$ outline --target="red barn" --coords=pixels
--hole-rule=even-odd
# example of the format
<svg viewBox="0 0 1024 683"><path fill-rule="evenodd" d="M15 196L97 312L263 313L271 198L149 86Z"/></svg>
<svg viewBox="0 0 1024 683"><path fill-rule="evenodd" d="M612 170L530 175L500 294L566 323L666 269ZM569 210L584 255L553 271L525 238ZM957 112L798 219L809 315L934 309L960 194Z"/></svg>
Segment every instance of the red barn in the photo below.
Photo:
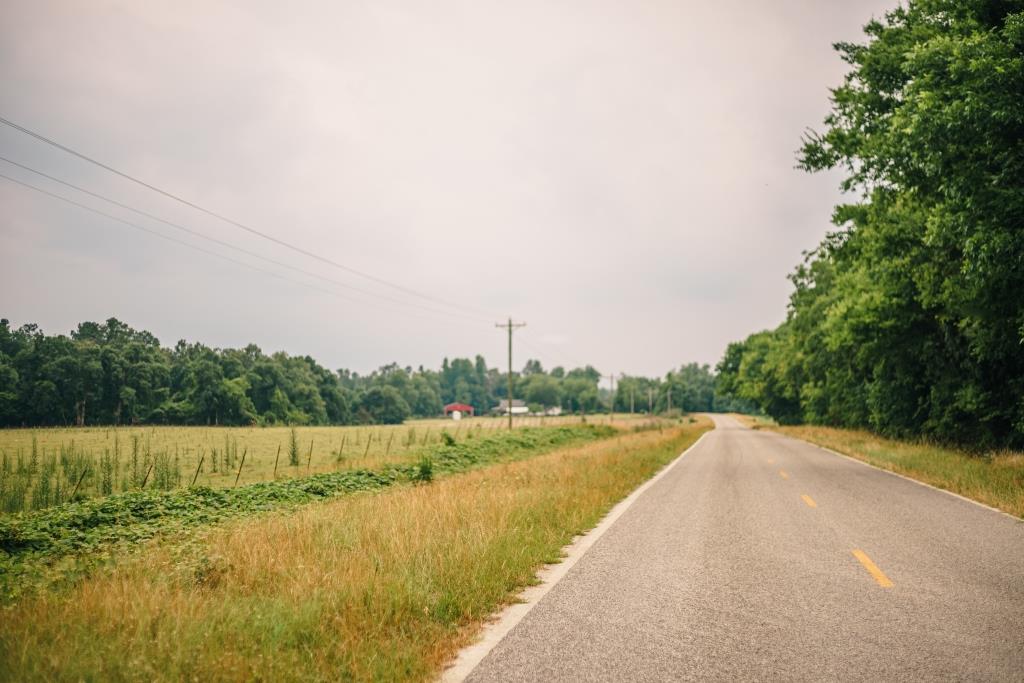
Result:
<svg viewBox="0 0 1024 683"><path fill-rule="evenodd" d="M444 415L447 417L453 412L457 411L462 414L472 416L474 415L474 409L471 405L460 403L452 403L444 406Z"/></svg>

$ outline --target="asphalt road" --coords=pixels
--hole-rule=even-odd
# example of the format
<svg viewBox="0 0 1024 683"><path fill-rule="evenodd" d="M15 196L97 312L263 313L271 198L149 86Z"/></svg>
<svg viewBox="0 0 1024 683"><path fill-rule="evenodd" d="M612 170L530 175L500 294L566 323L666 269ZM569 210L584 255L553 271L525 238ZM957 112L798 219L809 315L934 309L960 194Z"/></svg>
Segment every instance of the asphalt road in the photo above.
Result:
<svg viewBox="0 0 1024 683"><path fill-rule="evenodd" d="M564 577L472 671L469 681L892 680L969 680L1024 681L1024 523L775 433L747 429L729 417L715 417L717 428L629 508Z"/></svg>

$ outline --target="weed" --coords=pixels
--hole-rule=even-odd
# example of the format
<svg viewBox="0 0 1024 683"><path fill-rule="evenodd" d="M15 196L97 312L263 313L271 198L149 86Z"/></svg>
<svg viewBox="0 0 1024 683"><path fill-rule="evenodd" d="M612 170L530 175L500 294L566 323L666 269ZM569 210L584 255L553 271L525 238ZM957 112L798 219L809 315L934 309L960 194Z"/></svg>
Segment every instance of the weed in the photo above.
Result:
<svg viewBox="0 0 1024 683"><path fill-rule="evenodd" d="M296 427L292 427L290 431L289 452L288 450L289 460L289 465L296 468L299 464L299 442Z"/></svg>
<svg viewBox="0 0 1024 683"><path fill-rule="evenodd" d="M413 480L418 483L430 483L433 479L433 463L430 457L426 455L424 455L418 464L415 472L413 476Z"/></svg>

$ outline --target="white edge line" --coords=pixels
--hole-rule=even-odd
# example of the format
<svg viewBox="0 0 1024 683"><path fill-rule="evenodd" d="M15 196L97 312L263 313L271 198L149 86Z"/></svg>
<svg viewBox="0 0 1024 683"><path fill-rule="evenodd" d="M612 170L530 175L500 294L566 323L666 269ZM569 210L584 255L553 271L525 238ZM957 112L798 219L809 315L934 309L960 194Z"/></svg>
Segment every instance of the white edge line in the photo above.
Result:
<svg viewBox="0 0 1024 683"><path fill-rule="evenodd" d="M509 605L499 612L489 624L485 626L479 640L461 650L452 664L442 672L438 680L442 683L461 683L494 648L573 567L580 559L644 492L672 470L689 452L696 448L707 435L713 432L714 427L703 434L676 458L613 507L591 531L577 537L568 545L563 548L564 558L557 564L545 566L535 575L539 582L518 594L516 603Z"/></svg>
<svg viewBox="0 0 1024 683"><path fill-rule="evenodd" d="M1007 517L1016 522L1020 523L1024 522L1022 519L1004 511L948 490L927 483L897 472L887 469L820 445L808 440L782 433L772 431L774 434L806 443L819 449L861 465L868 467L905 480L912 483L940 492Z"/></svg>

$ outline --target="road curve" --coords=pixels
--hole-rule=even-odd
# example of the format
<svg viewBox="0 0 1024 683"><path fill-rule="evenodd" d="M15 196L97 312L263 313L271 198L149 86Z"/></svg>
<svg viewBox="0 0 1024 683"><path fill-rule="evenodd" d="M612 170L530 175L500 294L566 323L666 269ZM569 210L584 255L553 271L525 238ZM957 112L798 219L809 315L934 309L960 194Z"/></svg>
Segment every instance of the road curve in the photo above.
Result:
<svg viewBox="0 0 1024 683"><path fill-rule="evenodd" d="M639 498L529 613L471 672L468 681L893 680L1024 680L1024 524L1006 516L775 433L747 429L731 417L715 416L716 429Z"/></svg>

